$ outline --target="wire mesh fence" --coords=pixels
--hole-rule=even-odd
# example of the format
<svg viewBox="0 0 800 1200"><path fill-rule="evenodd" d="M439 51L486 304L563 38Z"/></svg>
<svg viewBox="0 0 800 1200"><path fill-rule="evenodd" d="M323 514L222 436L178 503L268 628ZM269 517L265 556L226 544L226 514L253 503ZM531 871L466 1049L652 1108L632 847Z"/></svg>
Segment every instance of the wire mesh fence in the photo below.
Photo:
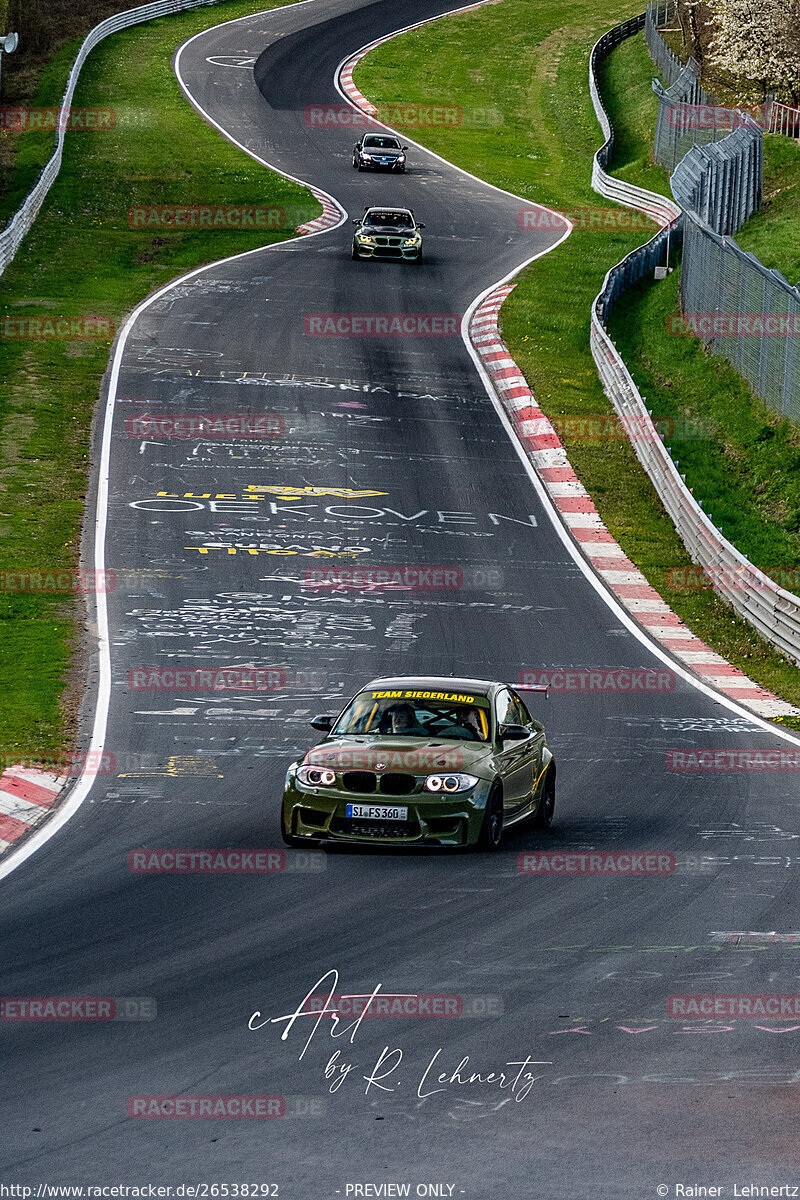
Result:
<svg viewBox="0 0 800 1200"><path fill-rule="evenodd" d="M800 290L791 286L779 272L767 268L753 255L742 250L732 238L714 233L692 210L686 210L684 224L684 250L681 283L682 312L673 333L699 337L712 352L726 359L747 381L753 390L770 408L800 423Z"/></svg>
<svg viewBox="0 0 800 1200"><path fill-rule="evenodd" d="M675 7L671 0L655 0L647 5L644 24L645 38L651 58L669 87L681 76L684 65L669 47L659 31L673 21L675 16Z"/></svg>
<svg viewBox="0 0 800 1200"><path fill-rule="evenodd" d="M654 159L671 171L694 145L711 143L727 136L739 123L738 115L715 104L714 98L700 84L700 67L694 58L690 58L673 84L666 90L658 79L653 80L653 89L659 100L654 146Z"/></svg>
<svg viewBox="0 0 800 1200"><path fill-rule="evenodd" d="M654 157L671 171L671 191L685 213L681 281L682 316L672 332L699 337L710 350L730 362L771 409L800 422L800 291L779 272L765 267L755 256L742 250L732 237L761 206L763 193L763 130L800 131L800 112L771 101L754 111L720 106L701 86L699 69L693 58L675 75L674 57L658 31L675 18L671 0L655 0L647 8L645 32L652 59L671 84L667 89L657 80L652 84L659 100Z"/></svg>
<svg viewBox="0 0 800 1200"><path fill-rule="evenodd" d="M594 47L590 61L590 93L607 143L595 156L591 184L601 194L646 211L670 223L645 245L637 248L608 273L590 313L590 346L604 390L621 419L633 421L640 435L633 441L634 449L692 559L702 567L715 590L774 647L800 665L800 600L746 560L715 526L691 492L652 421L646 405L606 328L615 301L622 293L669 260L669 240L675 248L683 239L684 312L675 319L685 324L675 332L695 333L717 343L711 347L726 356L768 401L788 415L797 417L797 387L800 374L799 337L778 336L794 322L800 335L800 320L793 296L800 297L782 277L743 252L729 236L716 233L690 210L664 213L655 205L668 206L672 202L606 174L614 132L599 94L595 70L600 57L624 37L636 32L635 21L609 31ZM745 176L740 188L741 164L730 163L722 142L719 146L695 147L691 155L710 155L715 161L712 192L728 191L746 205L753 200L753 178ZM703 320L704 329L684 328L690 306L710 313ZM756 699L756 692L748 705L766 715L776 715L773 699ZM651 25L669 8L663 4L652 4ZM733 586L745 574L751 586ZM757 314L739 321L737 314Z"/></svg>
<svg viewBox="0 0 800 1200"><path fill-rule="evenodd" d="M752 121L733 132L720 144L692 147L672 173L670 184L674 197L685 211L691 212L717 234L734 234L761 207L763 191L763 134L759 125Z"/></svg>

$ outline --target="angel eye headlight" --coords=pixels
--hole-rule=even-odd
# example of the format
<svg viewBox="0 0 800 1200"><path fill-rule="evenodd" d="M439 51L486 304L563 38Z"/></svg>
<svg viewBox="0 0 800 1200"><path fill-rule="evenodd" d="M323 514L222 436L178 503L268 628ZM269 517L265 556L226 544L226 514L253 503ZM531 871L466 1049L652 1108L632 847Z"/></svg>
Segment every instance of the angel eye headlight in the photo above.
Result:
<svg viewBox="0 0 800 1200"><path fill-rule="evenodd" d="M424 786L427 791L437 793L453 794L468 791L478 783L478 777L465 773L448 773L446 774L434 774L427 777Z"/></svg>
<svg viewBox="0 0 800 1200"><path fill-rule="evenodd" d="M303 766L297 769L296 778L299 783L305 786L312 787L316 787L320 786L329 787L336 783L336 777L335 772L329 768L313 766Z"/></svg>

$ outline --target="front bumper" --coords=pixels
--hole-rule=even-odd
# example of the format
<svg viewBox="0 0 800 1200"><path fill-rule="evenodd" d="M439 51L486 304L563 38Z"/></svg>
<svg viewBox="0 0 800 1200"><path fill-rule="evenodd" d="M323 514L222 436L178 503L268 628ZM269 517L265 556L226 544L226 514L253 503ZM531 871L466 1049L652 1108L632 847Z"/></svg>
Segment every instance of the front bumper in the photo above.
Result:
<svg viewBox="0 0 800 1200"><path fill-rule="evenodd" d="M298 787L293 777L287 781L283 802L284 827L292 836L319 843L377 844L399 846L469 846L478 841L490 785L482 780L468 793L443 800L434 795L416 793L402 796L383 796L367 795L326 788L308 789ZM347 804L376 804L408 808L407 821L347 818Z"/></svg>
<svg viewBox="0 0 800 1200"><path fill-rule="evenodd" d="M360 157L359 162L360 167L366 170L389 171L395 171L402 172L405 167L405 163L401 163L397 161L387 162L377 162L373 160L367 160Z"/></svg>
<svg viewBox="0 0 800 1200"><path fill-rule="evenodd" d="M415 246L409 247L375 244L368 244L354 243L355 253L361 258L400 261L415 261L421 253L422 248L421 243Z"/></svg>

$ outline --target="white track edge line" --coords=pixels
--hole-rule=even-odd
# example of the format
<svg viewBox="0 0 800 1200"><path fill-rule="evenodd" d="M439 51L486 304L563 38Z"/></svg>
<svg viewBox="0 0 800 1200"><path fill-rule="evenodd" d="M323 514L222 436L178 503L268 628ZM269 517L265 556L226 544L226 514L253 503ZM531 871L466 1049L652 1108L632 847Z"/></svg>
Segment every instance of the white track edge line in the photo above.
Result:
<svg viewBox="0 0 800 1200"><path fill-rule="evenodd" d="M572 232L573 227L570 221L568 230L553 244L537 253L477 295L462 318L461 331L462 339L475 364L488 395L529 476L536 492L559 537L586 578L617 618L656 657L699 692L781 740L800 746L800 737L778 727L739 705L731 698L706 685L696 676L687 670L652 638L647 635L645 628L636 622L610 591L581 552L569 533L519 440L480 357L469 336L469 323L476 309L493 291L507 283L534 261L553 250ZM370 50L399 35L445 17L478 7L474 3L414 24L367 44L342 60L337 69L335 83L338 92L347 103L353 103L340 87L340 75L343 68L355 58L365 56ZM550 212L555 211L488 183L472 173L450 162L409 137L409 142L446 165L502 194ZM377 124L396 133L390 126L371 118Z"/></svg>
<svg viewBox="0 0 800 1200"><path fill-rule="evenodd" d="M281 242L232 255L197 268L172 280L136 306L119 333L114 353L105 409L95 514L94 569L99 573L105 569L105 540L108 518L111 434L121 360L128 337L138 317L157 300L174 288L202 273L238 259L284 247L287 243ZM84 770L74 787L41 828L32 833L16 851L11 851L0 863L0 881L30 857L65 825L83 804L97 777ZM109 714L111 673L106 592L99 592L97 607L99 679L95 712L87 760L100 761L103 751ZM197 38L223 26L315 2L315 0L296 0L296 3L254 13L201 30L179 46L173 64L182 91L194 108L227 139L262 165L285 178L326 195L342 215L336 226L300 236L310 239L338 227L347 219L347 213L337 201L324 190L288 174L244 147L227 133L194 99L180 74L179 68L182 51Z"/></svg>

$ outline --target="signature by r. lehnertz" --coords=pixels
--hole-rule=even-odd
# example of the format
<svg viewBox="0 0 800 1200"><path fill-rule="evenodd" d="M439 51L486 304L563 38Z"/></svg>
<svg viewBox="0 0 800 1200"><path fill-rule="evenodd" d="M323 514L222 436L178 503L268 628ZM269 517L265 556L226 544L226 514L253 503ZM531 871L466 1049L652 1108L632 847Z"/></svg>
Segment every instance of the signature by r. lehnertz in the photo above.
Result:
<svg viewBox="0 0 800 1200"><path fill-rule="evenodd" d="M287 1041L297 1023L311 1018L313 1024L298 1056L301 1061L311 1046L322 1022L327 1025L330 1039L345 1038L345 1044L352 1046L363 1021L376 997L399 994L382 992L382 984L377 984L369 995L358 997L362 1002L360 1015L354 1020L346 1023L330 1003L336 992L340 974L334 968L324 974L303 997L293 1011L284 1015L264 1018L261 1010L254 1011L247 1024L252 1032L270 1025L284 1025L280 1040ZM539 1076L531 1068L551 1063L529 1057L506 1062L499 1068L477 1070L470 1066L470 1055L463 1056L455 1068L442 1070L443 1047L438 1047L416 1080L416 1095L422 1099L457 1088L493 1087L506 1092L518 1103L527 1096ZM404 1050L386 1045L366 1073L361 1065L344 1057L342 1049L336 1049L325 1064L324 1073L331 1093L339 1091L349 1079L358 1080L359 1073L365 1084L364 1094L369 1095L372 1089L391 1094L401 1085ZM321 992L325 1000L321 1007L316 1006ZM302 1026L301 1038L308 1026Z"/></svg>

